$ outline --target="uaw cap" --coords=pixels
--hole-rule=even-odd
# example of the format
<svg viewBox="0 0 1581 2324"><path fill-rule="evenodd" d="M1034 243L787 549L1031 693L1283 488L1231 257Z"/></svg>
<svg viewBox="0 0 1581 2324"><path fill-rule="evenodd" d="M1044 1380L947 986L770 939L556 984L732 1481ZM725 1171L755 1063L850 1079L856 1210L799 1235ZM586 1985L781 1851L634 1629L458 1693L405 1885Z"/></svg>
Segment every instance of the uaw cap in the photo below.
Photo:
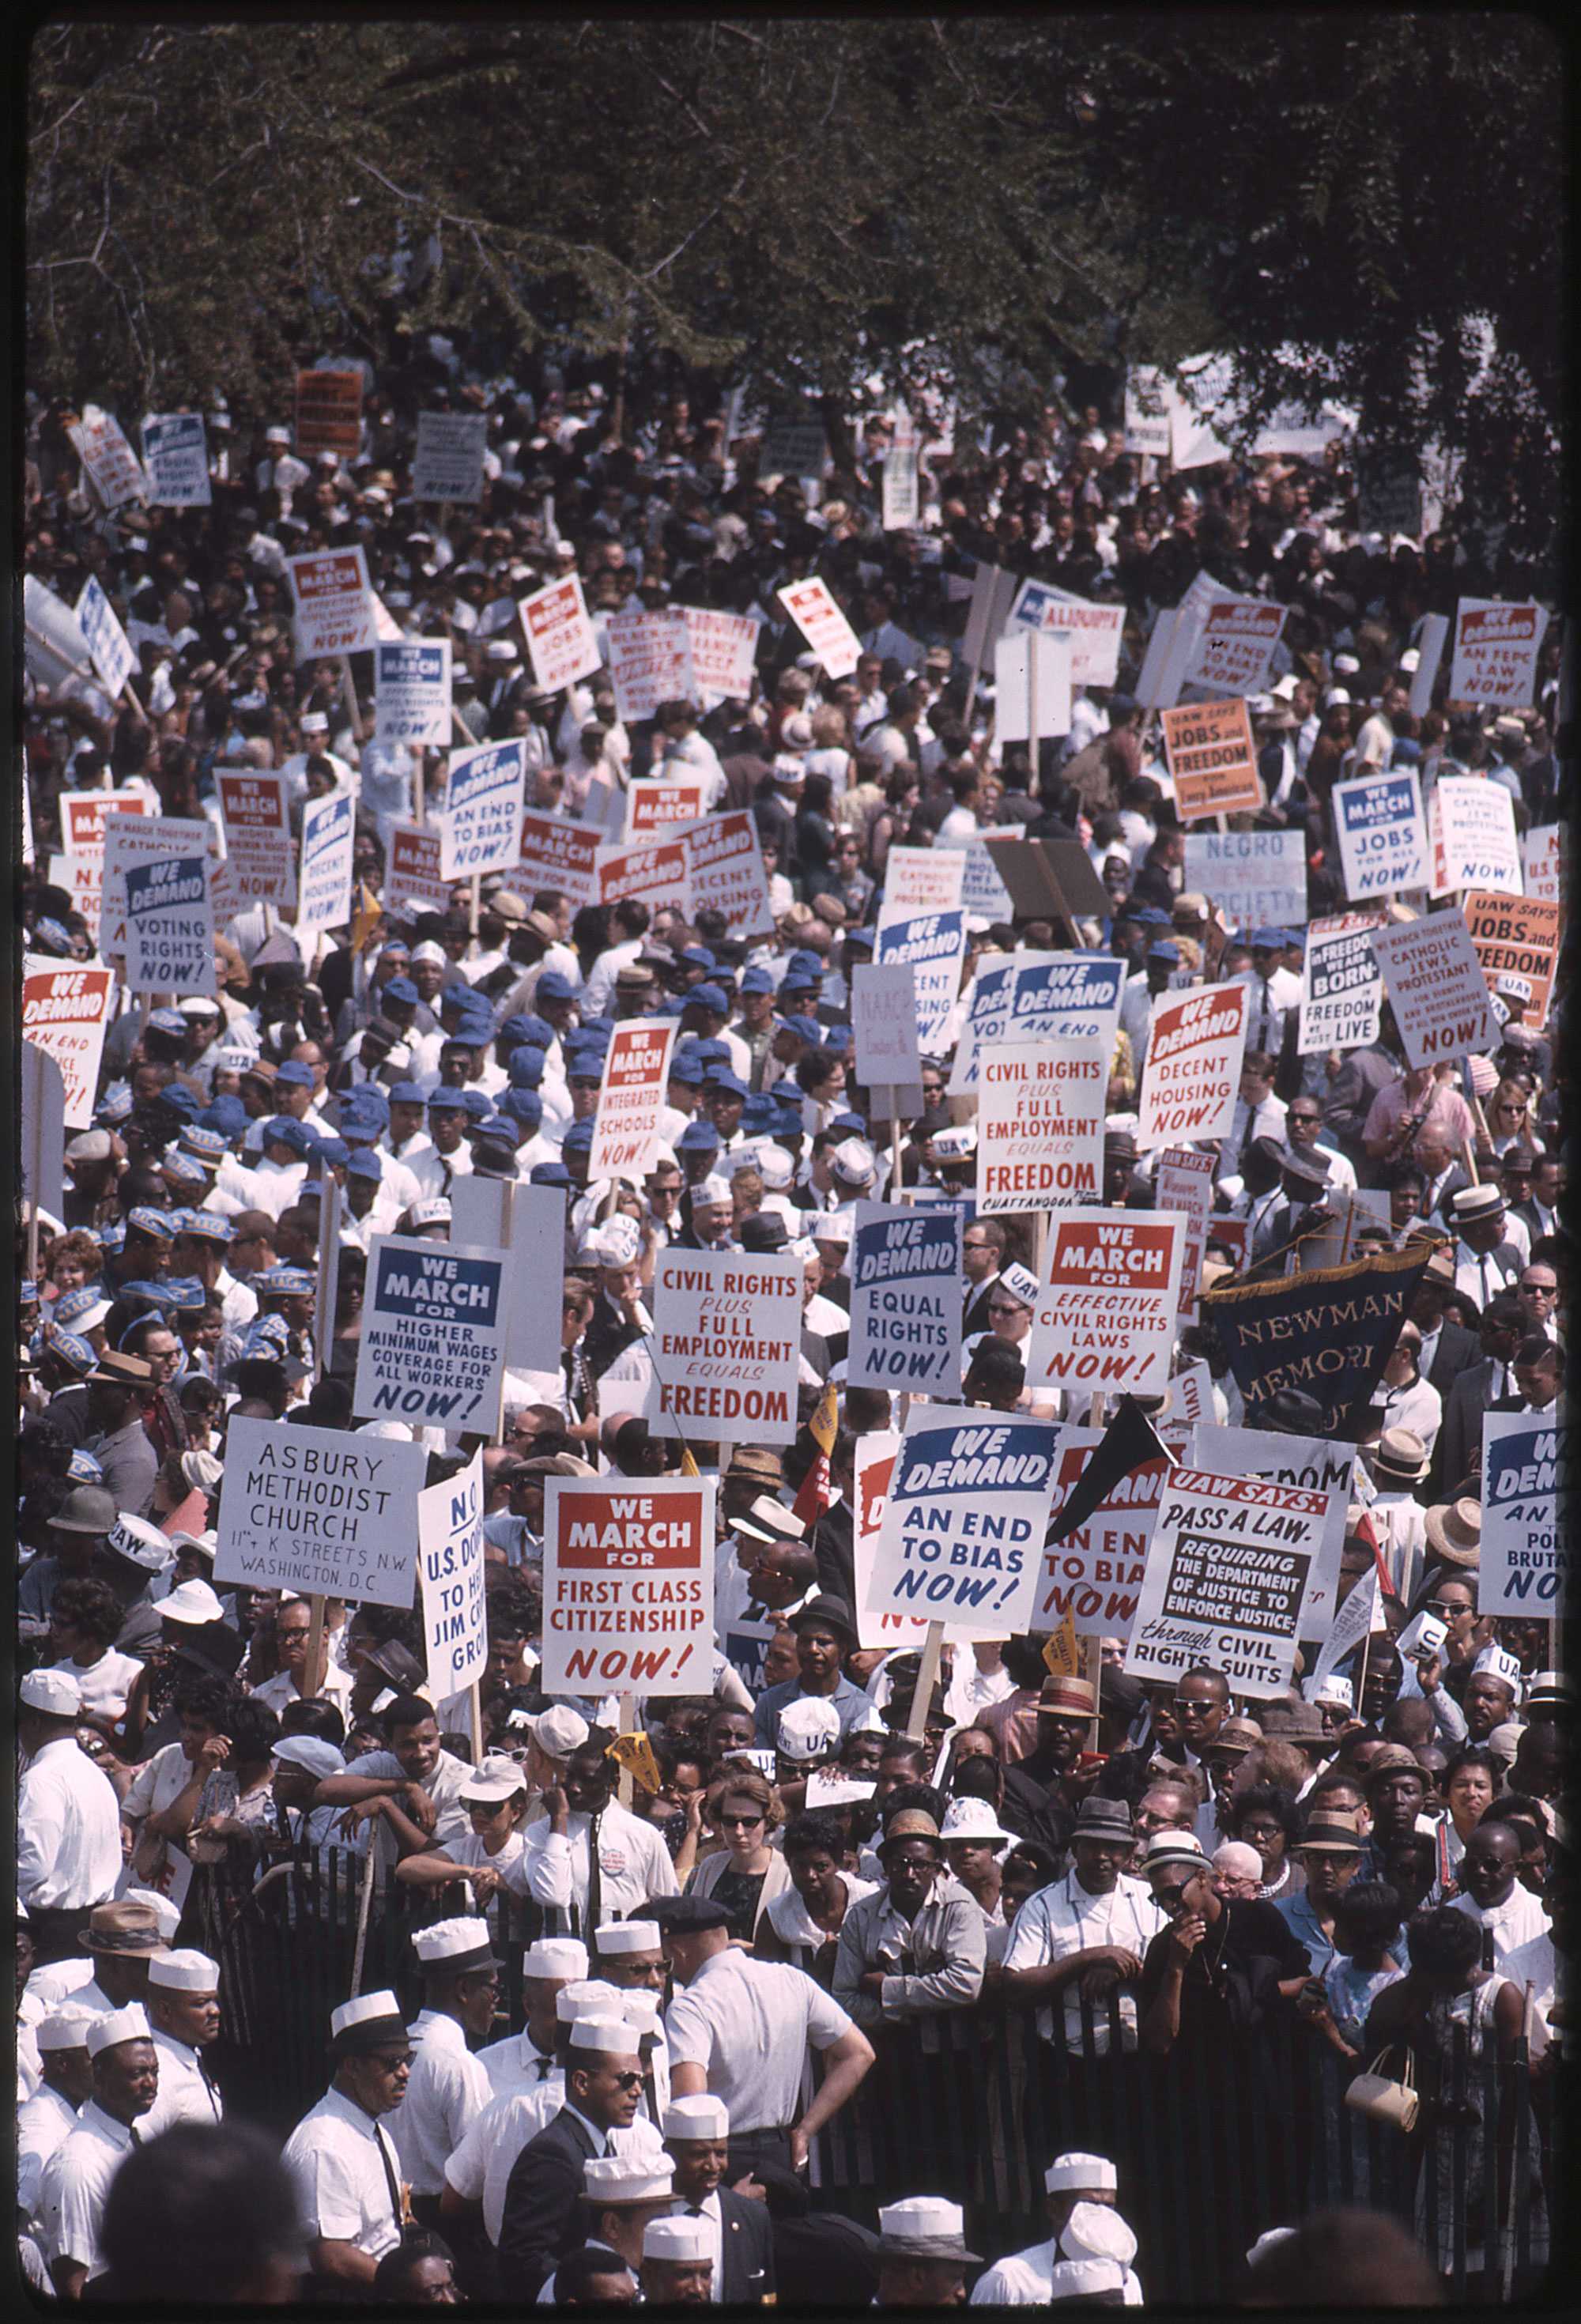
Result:
<svg viewBox="0 0 1581 2324"><path fill-rule="evenodd" d="M851 1136L834 1147L828 1158L835 1175L854 1184L866 1185L875 1176L876 1164L873 1148L864 1139Z"/></svg>
<svg viewBox="0 0 1581 2324"><path fill-rule="evenodd" d="M493 1956L486 1923L474 1915L440 1921L415 1932L411 1940L413 1954L425 1975L451 1975L499 1967Z"/></svg>
<svg viewBox="0 0 1581 2324"><path fill-rule="evenodd" d="M152 2039L152 2029L145 2011L141 2004L134 2003L124 2007L97 2016L88 2028L85 2045L91 2058L96 2058L104 2051L130 2042Z"/></svg>
<svg viewBox="0 0 1581 2324"><path fill-rule="evenodd" d="M1418 1481L1428 1472L1428 1458L1423 1441L1415 1432L1401 1427L1383 1430L1373 1454L1373 1469L1375 1476L1400 1480L1409 1484Z"/></svg>
<svg viewBox="0 0 1581 2324"><path fill-rule="evenodd" d="M1182 1864L1197 1871L1210 1870L1209 1860L1194 1832L1181 1829L1161 1831L1152 1836L1144 1851L1140 1868L1146 1876L1175 1864Z"/></svg>
<svg viewBox="0 0 1581 2324"><path fill-rule="evenodd" d="M24 1706L50 1716L65 1719L79 1717L82 1709L83 1698L78 1683L68 1672L47 1668L31 1671L22 1680L19 1691L20 1700Z"/></svg>
<svg viewBox="0 0 1581 2324"><path fill-rule="evenodd" d="M996 1286L1019 1304L1030 1307L1035 1305L1039 1290L1038 1280L1031 1271L1018 1262L1012 1262L1002 1270Z"/></svg>
<svg viewBox="0 0 1581 2324"><path fill-rule="evenodd" d="M879 2257L909 2257L975 2262L981 2256L968 2250L964 2240L964 2208L943 2198L911 2197L879 2209Z"/></svg>
<svg viewBox="0 0 1581 2324"><path fill-rule="evenodd" d="M170 1561L171 1550L168 1537L152 1522L129 1514L123 1514L106 1537L106 1546L118 1555L147 1572L161 1572Z"/></svg>
<svg viewBox="0 0 1581 2324"><path fill-rule="evenodd" d="M1044 2174L1045 2191L1052 2193L1077 2190L1118 2191L1118 2178L1115 2164L1106 2158L1077 2151L1070 2151L1057 2156Z"/></svg>
<svg viewBox="0 0 1581 2324"><path fill-rule="evenodd" d="M939 1838L946 1842L956 1840L985 1840L1007 1844L1016 1837L1003 1829L994 1811L986 1801L964 1797L951 1800L946 1809L943 1821L939 1828Z"/></svg>
<svg viewBox="0 0 1581 2324"><path fill-rule="evenodd" d="M587 1948L578 1940L564 1938L541 1938L523 1950L522 1973L524 1978L579 1981L587 1978L588 1967Z"/></svg>
<svg viewBox="0 0 1581 2324"><path fill-rule="evenodd" d="M86 1952L134 1957L162 1953L169 1948L158 1918L146 1904L122 1898L93 1908L86 1929L78 1941Z"/></svg>
<svg viewBox="0 0 1581 2324"><path fill-rule="evenodd" d="M592 2016L578 2016L573 2021L569 2040L571 2048L606 2054L623 2055L633 2054L635 2048L633 2031L624 2016L610 2014Z"/></svg>
<svg viewBox="0 0 1581 2324"><path fill-rule="evenodd" d="M223 1619L223 1609L220 1600L209 1585L199 1579L192 1579L181 1583L156 1604L156 1609L161 1619L195 1626L204 1626ZM212 1555L213 1550L204 1553Z"/></svg>
<svg viewBox="0 0 1581 2324"><path fill-rule="evenodd" d="M551 1758L568 1758L587 1740L590 1729L581 1715L565 1705L556 1704L529 1722L530 1731L541 1748Z"/></svg>
<svg viewBox="0 0 1581 2324"><path fill-rule="evenodd" d="M525 1775L518 1763L504 1755L489 1755L471 1770L458 1787L458 1797L464 1802L498 1803L526 1789Z"/></svg>
<svg viewBox="0 0 1581 2324"><path fill-rule="evenodd" d="M610 2204L646 2202L670 2198L673 2191L671 2172L668 2160L648 2151L586 2158L583 2166L583 2192L595 2210ZM667 2223L698 2227L702 2222L683 2218Z"/></svg>
<svg viewBox="0 0 1581 2324"><path fill-rule="evenodd" d="M1456 1222L1465 1222L1489 1218L1505 1208L1503 1194L1495 1184L1484 1183L1461 1189L1451 1197L1450 1213Z"/></svg>
<svg viewBox="0 0 1581 2324"><path fill-rule="evenodd" d="M411 1206L407 1215L413 1229L439 1224L448 1226L451 1223L452 1209L448 1198L444 1196L433 1196L421 1199Z"/></svg>
<svg viewBox="0 0 1581 2324"><path fill-rule="evenodd" d="M389 2047L410 2048L410 2038L396 1995L387 1988L346 2001L330 2012L332 2046L341 2054L358 2054Z"/></svg>
<svg viewBox="0 0 1581 2324"><path fill-rule="evenodd" d="M832 1702L818 1697L800 1697L786 1704L780 1715L776 1730L776 1748L783 1757L801 1763L820 1757L837 1742L841 1730L840 1719Z"/></svg>
<svg viewBox="0 0 1581 2324"><path fill-rule="evenodd" d="M72 2006L69 1997L62 2005L40 2023L36 2029L35 2039L41 2052L54 2052L86 2047L88 2030L104 2015L81 2006Z"/></svg>
<svg viewBox="0 0 1581 2324"><path fill-rule="evenodd" d="M1086 2202L1076 2203L1059 2236L1060 2248L1068 2260L1110 2261L1122 2269L1128 2267L1136 2256L1137 2239L1133 2229L1114 2208Z"/></svg>
<svg viewBox="0 0 1581 2324"><path fill-rule="evenodd" d="M712 2227L700 2217L693 2218L684 2213L649 2220L643 2231L642 2259L683 2264L713 2261Z"/></svg>
<svg viewBox="0 0 1581 2324"><path fill-rule="evenodd" d="M345 1771L347 1762L339 1749L324 1738L304 1735L284 1735L272 1747L272 1758L311 1775L319 1781Z"/></svg>
<svg viewBox="0 0 1581 2324"><path fill-rule="evenodd" d="M148 1975L150 1987L191 1993L211 1993L218 1990L220 1971L217 1962L198 1949L180 1949L151 1960Z"/></svg>
<svg viewBox="0 0 1581 2324"><path fill-rule="evenodd" d="M930 1140L935 1158L939 1162L965 1162L976 1152L976 1130L975 1124L967 1123L939 1131Z"/></svg>
<svg viewBox="0 0 1581 2324"><path fill-rule="evenodd" d="M657 1922L650 1919L633 1920L600 1923L594 1932L594 1949L601 1959L618 1958L646 1951L658 1951L661 1946L661 1932Z"/></svg>
<svg viewBox="0 0 1581 2324"><path fill-rule="evenodd" d="M686 2140L728 2137L730 2124L728 2108L724 2100L707 2092L671 2098L662 2110L660 2127L664 2137Z"/></svg>

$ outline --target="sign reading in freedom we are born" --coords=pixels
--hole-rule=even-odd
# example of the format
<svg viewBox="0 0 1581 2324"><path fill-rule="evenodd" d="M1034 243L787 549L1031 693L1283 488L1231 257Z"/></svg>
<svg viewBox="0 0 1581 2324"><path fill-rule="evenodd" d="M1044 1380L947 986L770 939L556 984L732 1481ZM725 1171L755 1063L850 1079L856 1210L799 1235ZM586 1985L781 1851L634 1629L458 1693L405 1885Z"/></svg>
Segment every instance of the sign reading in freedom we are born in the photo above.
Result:
<svg viewBox="0 0 1581 2324"><path fill-rule="evenodd" d="M1373 943L1373 932L1383 924L1380 914L1353 913L1311 922L1302 965L1298 1050L1302 1055L1365 1047L1377 1039L1382 983Z"/></svg>
<svg viewBox="0 0 1581 2324"><path fill-rule="evenodd" d="M959 1397L962 1308L962 1213L957 1207L901 1212L885 1204L859 1202L850 1254L851 1317L846 1383L947 1400Z"/></svg>
<svg viewBox="0 0 1581 2324"><path fill-rule="evenodd" d="M707 1692L713 1683L714 1489L710 1481L680 1476L624 1483L602 1477L546 1480L541 1684L552 1693L631 1692L651 1697Z"/></svg>
<svg viewBox="0 0 1581 2324"><path fill-rule="evenodd" d="M495 1433L505 1356L505 1252L396 1236L373 1237L358 1351L354 1410L361 1418Z"/></svg>
<svg viewBox="0 0 1581 2324"><path fill-rule="evenodd" d="M429 1453L421 1444L306 1426L282 1427L272 1420L232 1418L228 1426L214 1572L217 1582L349 1598L409 1609L411 1603L416 1543L414 1503L425 1482Z"/></svg>
<svg viewBox="0 0 1581 2324"><path fill-rule="evenodd" d="M997 1636L1027 1630L1040 1566L1059 1431L1052 1425L1017 1416L943 1421L935 1407L922 1406L908 1413L865 1593L865 1611L992 1628Z"/></svg>

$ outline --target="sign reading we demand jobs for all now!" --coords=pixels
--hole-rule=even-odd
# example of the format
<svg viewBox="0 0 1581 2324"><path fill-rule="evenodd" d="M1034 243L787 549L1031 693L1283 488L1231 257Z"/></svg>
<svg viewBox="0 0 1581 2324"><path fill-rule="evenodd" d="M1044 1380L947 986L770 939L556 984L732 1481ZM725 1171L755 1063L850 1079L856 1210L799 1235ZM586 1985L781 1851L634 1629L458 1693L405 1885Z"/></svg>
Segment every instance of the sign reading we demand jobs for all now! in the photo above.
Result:
<svg viewBox="0 0 1581 2324"><path fill-rule="evenodd" d="M372 1241L356 1379L354 1411L365 1418L492 1433L497 1422L505 1354L505 1252L377 1234Z"/></svg>
<svg viewBox="0 0 1581 2324"><path fill-rule="evenodd" d="M551 1693L630 1692L648 1696L707 1693L713 1683L714 1487L708 1480L677 1477L627 1483L603 1478L550 1479L545 1481L541 1684Z"/></svg>
<svg viewBox="0 0 1581 2324"><path fill-rule="evenodd" d="M233 1418L227 1429L226 1470L217 1523L217 1582L342 1597L404 1608L411 1607L416 1548L414 1503L425 1482L428 1455L423 1445L305 1426L282 1427L270 1420Z"/></svg>

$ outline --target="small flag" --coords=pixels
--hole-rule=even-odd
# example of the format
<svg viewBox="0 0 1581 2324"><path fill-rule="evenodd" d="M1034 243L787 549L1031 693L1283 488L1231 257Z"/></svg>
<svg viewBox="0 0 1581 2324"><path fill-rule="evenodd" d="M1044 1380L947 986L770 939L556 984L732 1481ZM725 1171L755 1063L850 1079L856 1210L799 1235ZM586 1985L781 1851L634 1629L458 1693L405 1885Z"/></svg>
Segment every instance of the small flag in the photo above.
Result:
<svg viewBox="0 0 1581 2324"><path fill-rule="evenodd" d="M837 1392L833 1383L827 1385L808 1425L818 1452L791 1504L794 1516L809 1527L830 1504L829 1456L837 1434Z"/></svg>
<svg viewBox="0 0 1581 2324"><path fill-rule="evenodd" d="M1082 1526L1123 1480L1152 1460L1172 1461L1170 1451L1135 1400L1128 1395L1122 1395L1113 1420L1082 1471L1059 1517L1045 1534L1045 1545L1062 1541Z"/></svg>
<svg viewBox="0 0 1581 2324"><path fill-rule="evenodd" d="M1059 1677L1079 1677L1082 1674L1080 1651L1075 1631L1073 1609L1068 1607L1059 1629L1048 1638L1042 1652L1042 1659L1050 1674Z"/></svg>
<svg viewBox="0 0 1581 2324"><path fill-rule="evenodd" d="M680 1463L680 1474L694 1479L699 1478L701 1473L689 1447L683 1446Z"/></svg>
<svg viewBox="0 0 1581 2324"><path fill-rule="evenodd" d="M1359 1517L1353 1529L1356 1536L1372 1549L1379 1587L1382 1593L1399 1603L1402 1602L1400 1590L1389 1571L1370 1511Z"/></svg>
<svg viewBox="0 0 1581 2324"><path fill-rule="evenodd" d="M365 949L382 922L384 916L382 904L365 881L358 881L350 927L350 948L355 953L360 953Z"/></svg>
<svg viewBox="0 0 1581 2324"><path fill-rule="evenodd" d="M644 1733L623 1733L608 1747L606 1757L613 1759L631 1775L635 1784L647 1793L656 1795L662 1789L662 1781L649 1737Z"/></svg>

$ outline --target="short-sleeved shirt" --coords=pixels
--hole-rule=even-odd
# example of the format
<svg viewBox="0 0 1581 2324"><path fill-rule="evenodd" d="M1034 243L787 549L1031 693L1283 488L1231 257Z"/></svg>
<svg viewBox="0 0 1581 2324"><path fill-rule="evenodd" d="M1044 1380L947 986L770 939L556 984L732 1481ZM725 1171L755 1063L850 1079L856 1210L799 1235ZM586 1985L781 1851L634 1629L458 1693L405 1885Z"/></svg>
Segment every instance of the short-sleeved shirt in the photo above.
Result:
<svg viewBox="0 0 1581 2324"><path fill-rule="evenodd" d="M843 2008L798 1969L757 1960L735 1950L713 1955L671 2004L665 2019L672 2067L692 2062L704 2066L709 2092L726 2103L733 2133L790 2126L800 2111L802 2071L807 2046L825 2050L852 2030L853 2022Z"/></svg>
<svg viewBox="0 0 1581 2324"><path fill-rule="evenodd" d="M349 2098L332 2088L296 2126L283 2148L282 2159L296 2186L301 2219L309 2237L348 2243L376 2261L401 2241L400 2225L391 2196L392 2178L399 2188L400 2170L388 2134Z"/></svg>
<svg viewBox="0 0 1581 2324"><path fill-rule="evenodd" d="M445 2162L494 2095L488 2075L481 2061L468 2052L463 2026L449 2015L424 2010L410 2027L413 2048L411 2073L403 2101L392 2118L391 2129L405 2176L416 2195L433 2196L443 2191Z"/></svg>
<svg viewBox="0 0 1581 2324"><path fill-rule="evenodd" d="M39 2211L49 2261L69 2260L86 2266L90 2280L106 2272L98 2244L99 2227L111 2181L132 2144L132 2132L89 2098L81 2110L75 2127L45 2163L41 2177Z"/></svg>
<svg viewBox="0 0 1581 2324"><path fill-rule="evenodd" d="M1169 1921L1144 1882L1123 1874L1109 1895L1089 1895L1073 1873L1034 1894L1021 1908L1011 1929L1003 1966L1015 1970L1042 1966L1102 1946L1120 1946L1144 1960L1149 1945ZM1077 1979L1070 1980L1060 1995L1065 2043L1073 2052L1084 2050L1083 2029ZM1128 1987L1120 1996L1123 2048L1132 2050L1136 2044L1136 2002ZM1093 2011L1095 2052L1101 2055L1109 2050L1110 2028L1105 2006ZM1038 2027L1044 2039L1054 2039L1053 2009L1047 2006L1038 2011Z"/></svg>

